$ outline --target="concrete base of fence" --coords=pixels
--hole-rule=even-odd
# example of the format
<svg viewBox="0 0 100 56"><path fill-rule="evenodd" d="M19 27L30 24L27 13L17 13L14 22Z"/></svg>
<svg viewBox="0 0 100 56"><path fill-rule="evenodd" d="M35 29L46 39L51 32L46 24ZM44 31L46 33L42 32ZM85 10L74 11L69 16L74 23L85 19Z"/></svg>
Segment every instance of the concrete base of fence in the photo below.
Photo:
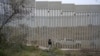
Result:
<svg viewBox="0 0 100 56"><path fill-rule="evenodd" d="M61 48L60 50L67 51L68 50L72 51L70 50L76 50L76 51L81 49L73 49ZM43 50L48 50L49 48L41 46L38 47Z"/></svg>

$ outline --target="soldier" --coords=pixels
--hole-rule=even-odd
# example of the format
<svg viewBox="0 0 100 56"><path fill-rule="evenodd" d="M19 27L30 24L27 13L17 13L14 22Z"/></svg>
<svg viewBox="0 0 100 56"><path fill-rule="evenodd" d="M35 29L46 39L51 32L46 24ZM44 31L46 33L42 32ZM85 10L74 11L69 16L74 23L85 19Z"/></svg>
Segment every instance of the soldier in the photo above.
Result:
<svg viewBox="0 0 100 56"><path fill-rule="evenodd" d="M50 38L48 41L48 44L49 50L52 46L52 42Z"/></svg>

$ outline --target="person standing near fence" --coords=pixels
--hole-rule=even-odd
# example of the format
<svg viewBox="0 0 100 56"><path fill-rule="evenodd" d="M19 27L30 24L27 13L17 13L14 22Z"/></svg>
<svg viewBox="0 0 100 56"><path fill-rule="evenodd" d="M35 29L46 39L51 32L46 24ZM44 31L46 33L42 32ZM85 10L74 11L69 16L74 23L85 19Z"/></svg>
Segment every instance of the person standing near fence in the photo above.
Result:
<svg viewBox="0 0 100 56"><path fill-rule="evenodd" d="M50 50L52 46L52 42L51 39L48 39L48 46Z"/></svg>

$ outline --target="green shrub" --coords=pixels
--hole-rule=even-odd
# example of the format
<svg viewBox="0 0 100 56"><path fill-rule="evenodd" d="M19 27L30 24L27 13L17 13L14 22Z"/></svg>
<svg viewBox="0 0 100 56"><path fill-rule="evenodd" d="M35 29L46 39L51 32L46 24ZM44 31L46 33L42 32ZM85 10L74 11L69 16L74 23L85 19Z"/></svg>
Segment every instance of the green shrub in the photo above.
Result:
<svg viewBox="0 0 100 56"><path fill-rule="evenodd" d="M64 54L65 53L58 48L54 48L56 47L53 48L49 51L53 52L51 53L57 56L63 56Z"/></svg>
<svg viewBox="0 0 100 56"><path fill-rule="evenodd" d="M65 53L65 56L71 56L71 54L72 53L69 52Z"/></svg>
<svg viewBox="0 0 100 56"><path fill-rule="evenodd" d="M41 51L40 55L43 56L48 56L48 53Z"/></svg>
<svg viewBox="0 0 100 56"><path fill-rule="evenodd" d="M30 51L30 52L34 51L38 51L39 49L37 47L31 46L27 46L23 47L24 49L22 50Z"/></svg>
<svg viewBox="0 0 100 56"><path fill-rule="evenodd" d="M3 50L0 50L0 56L6 56Z"/></svg>

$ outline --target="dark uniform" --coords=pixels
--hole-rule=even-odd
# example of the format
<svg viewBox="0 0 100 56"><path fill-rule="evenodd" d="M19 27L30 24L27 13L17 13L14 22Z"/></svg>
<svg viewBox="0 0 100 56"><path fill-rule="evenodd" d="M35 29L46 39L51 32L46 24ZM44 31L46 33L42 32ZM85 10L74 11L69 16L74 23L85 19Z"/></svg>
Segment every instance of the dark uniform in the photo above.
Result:
<svg viewBox="0 0 100 56"><path fill-rule="evenodd" d="M51 38L50 40L49 38L48 43L49 48L51 48L52 44Z"/></svg>

